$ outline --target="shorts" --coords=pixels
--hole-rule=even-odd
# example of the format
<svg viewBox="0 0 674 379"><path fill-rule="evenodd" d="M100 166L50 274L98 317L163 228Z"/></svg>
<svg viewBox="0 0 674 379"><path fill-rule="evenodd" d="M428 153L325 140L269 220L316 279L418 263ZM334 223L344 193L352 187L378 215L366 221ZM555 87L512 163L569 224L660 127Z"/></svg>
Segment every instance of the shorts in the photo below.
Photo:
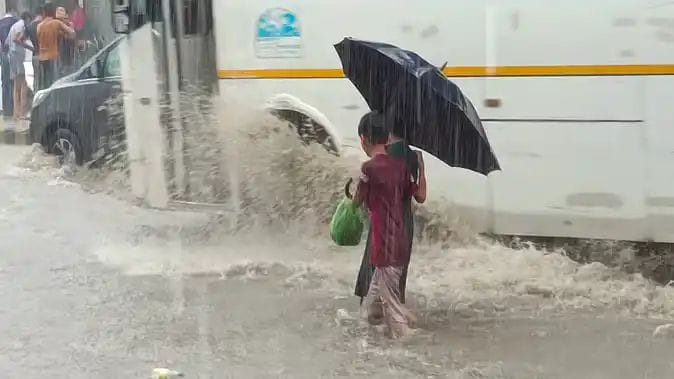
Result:
<svg viewBox="0 0 674 379"><path fill-rule="evenodd" d="M18 76L25 75L25 69L24 65L25 59L25 52L14 52L10 51L9 55L10 73L10 79L13 80Z"/></svg>

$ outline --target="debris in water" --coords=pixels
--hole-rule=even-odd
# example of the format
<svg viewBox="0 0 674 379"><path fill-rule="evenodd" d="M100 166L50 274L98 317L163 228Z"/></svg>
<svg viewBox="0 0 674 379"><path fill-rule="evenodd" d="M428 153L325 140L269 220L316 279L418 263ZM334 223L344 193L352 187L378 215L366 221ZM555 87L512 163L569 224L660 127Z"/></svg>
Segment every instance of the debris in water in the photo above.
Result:
<svg viewBox="0 0 674 379"><path fill-rule="evenodd" d="M553 297L554 293L553 289L539 286L535 285L526 285L525 288L527 294L534 295L538 295L546 298Z"/></svg>
<svg viewBox="0 0 674 379"><path fill-rule="evenodd" d="M530 335L533 337L542 338L546 338L550 336L550 332L549 331L539 330L537 331L533 331Z"/></svg>
<svg viewBox="0 0 674 379"><path fill-rule="evenodd" d="M179 372L165 368L155 368L153 371L152 378L155 379L168 379L172 378L183 377L183 374Z"/></svg>
<svg viewBox="0 0 674 379"><path fill-rule="evenodd" d="M352 322L356 320L356 318L351 315L350 314L346 309L341 308L337 310L336 314L335 321L338 326L342 326L346 324L350 324Z"/></svg>
<svg viewBox="0 0 674 379"><path fill-rule="evenodd" d="M463 303L459 303L455 305L453 310L455 314L463 318L472 318L477 317L478 313L475 309L474 309L468 304Z"/></svg>
<svg viewBox="0 0 674 379"><path fill-rule="evenodd" d="M674 324L666 324L658 326L653 333L653 337L661 337L670 338L674 337Z"/></svg>

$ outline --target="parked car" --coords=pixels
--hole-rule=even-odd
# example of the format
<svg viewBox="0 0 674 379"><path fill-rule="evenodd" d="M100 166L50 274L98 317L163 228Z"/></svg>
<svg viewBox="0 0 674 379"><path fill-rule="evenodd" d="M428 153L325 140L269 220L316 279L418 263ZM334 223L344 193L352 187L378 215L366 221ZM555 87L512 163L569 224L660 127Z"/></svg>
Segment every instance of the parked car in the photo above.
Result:
<svg viewBox="0 0 674 379"><path fill-rule="evenodd" d="M106 46L74 73L58 80L51 87L36 92L33 96L30 126L30 134L33 142L41 144L48 152L80 164L98 158L106 153L114 144L110 140L116 136L116 130L123 126L121 119L121 112L115 115L111 114L108 101L121 93L120 42L123 37L119 37Z"/></svg>

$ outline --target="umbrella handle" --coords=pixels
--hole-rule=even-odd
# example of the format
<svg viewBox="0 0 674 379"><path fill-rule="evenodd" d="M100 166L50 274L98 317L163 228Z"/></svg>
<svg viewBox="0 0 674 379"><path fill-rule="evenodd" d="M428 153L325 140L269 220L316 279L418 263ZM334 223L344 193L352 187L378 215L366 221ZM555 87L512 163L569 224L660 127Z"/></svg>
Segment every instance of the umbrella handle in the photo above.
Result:
<svg viewBox="0 0 674 379"><path fill-rule="evenodd" d="M349 199L353 199L353 197L350 190L351 185L353 181L353 178L349 178L346 183L344 187L344 192L345 196Z"/></svg>

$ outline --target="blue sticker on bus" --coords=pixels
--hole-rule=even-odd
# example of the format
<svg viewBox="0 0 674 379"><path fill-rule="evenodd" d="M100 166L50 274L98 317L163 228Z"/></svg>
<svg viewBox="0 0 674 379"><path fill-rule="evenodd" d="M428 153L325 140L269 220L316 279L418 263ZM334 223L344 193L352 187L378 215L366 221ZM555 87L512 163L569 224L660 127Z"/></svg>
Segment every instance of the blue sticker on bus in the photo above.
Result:
<svg viewBox="0 0 674 379"><path fill-rule="evenodd" d="M255 46L256 56L260 58L296 58L302 56L302 49L301 26L297 14L285 8L272 8L264 11L258 18L256 24L256 31Z"/></svg>

